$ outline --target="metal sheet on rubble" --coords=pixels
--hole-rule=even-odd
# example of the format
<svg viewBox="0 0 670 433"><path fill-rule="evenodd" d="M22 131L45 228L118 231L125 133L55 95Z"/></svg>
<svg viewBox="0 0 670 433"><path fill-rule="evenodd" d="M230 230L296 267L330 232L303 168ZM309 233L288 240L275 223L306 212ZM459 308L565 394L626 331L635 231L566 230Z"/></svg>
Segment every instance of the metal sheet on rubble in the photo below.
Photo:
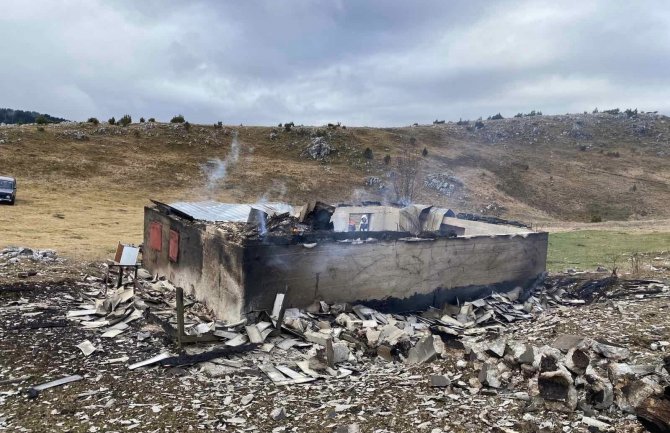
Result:
<svg viewBox="0 0 670 433"><path fill-rule="evenodd" d="M423 229L427 231L436 231L440 230L440 227L443 222L444 218L449 211L448 209L434 207L429 210L425 223L424 224Z"/></svg>
<svg viewBox="0 0 670 433"><path fill-rule="evenodd" d="M169 206L197 220L213 222L248 222L252 209L257 209L269 215L287 213L294 214L294 207L285 203L242 204L237 204L223 203L212 201L205 201L201 202L179 202L171 204Z"/></svg>
<svg viewBox="0 0 670 433"><path fill-rule="evenodd" d="M251 206L244 204L232 204L209 201L201 202L179 202L170 204L169 206L192 217L197 220L213 222L247 222L251 210Z"/></svg>

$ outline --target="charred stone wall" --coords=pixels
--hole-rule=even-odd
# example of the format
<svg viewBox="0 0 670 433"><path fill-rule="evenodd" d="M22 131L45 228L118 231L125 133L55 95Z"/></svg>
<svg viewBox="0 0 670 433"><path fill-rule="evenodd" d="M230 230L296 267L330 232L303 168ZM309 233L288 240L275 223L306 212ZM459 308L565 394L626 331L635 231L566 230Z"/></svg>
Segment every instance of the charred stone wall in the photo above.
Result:
<svg viewBox="0 0 670 433"><path fill-rule="evenodd" d="M547 233L531 233L523 235L482 236L415 241L395 240L381 240L360 244L336 242L326 242L309 249L299 245L249 245L245 246L244 265L246 306L250 309L268 309L277 292L288 288L287 299L291 306L304 307L316 300L331 302L360 302L386 310L404 311L441 305L456 298L463 299L476 297L494 288L501 290L527 286L546 270Z"/></svg>
<svg viewBox="0 0 670 433"><path fill-rule="evenodd" d="M144 266L152 272L167 276L172 283L183 288L205 303L223 320L236 320L249 311L271 309L276 293L287 291L287 306L304 307L317 300L329 302L360 302L386 311L404 311L442 305L457 298L462 300L479 296L494 289L503 290L519 286L526 287L545 271L548 237L546 233L536 233L428 239L410 241L399 238L399 233L388 233L369 242L346 242L336 237L319 239L315 246L298 243L287 238L280 242L246 241L241 245L225 239L221 231L212 225L188 221L147 206L145 210L145 241ZM163 248L159 251L152 249L149 235L151 222L160 222ZM176 262L170 261L168 254L170 228L179 232L179 254Z"/></svg>
<svg viewBox="0 0 670 433"><path fill-rule="evenodd" d="M239 318L244 306L242 264L243 251L241 246L226 241L218 231L203 223L192 222L168 215L155 208L145 207L143 264L152 273L167 277L173 284L182 288L210 307L220 318L233 320ZM153 222L161 222L162 246L160 252L150 247L150 227ZM174 262L169 259L169 237L170 228L179 233L178 256Z"/></svg>

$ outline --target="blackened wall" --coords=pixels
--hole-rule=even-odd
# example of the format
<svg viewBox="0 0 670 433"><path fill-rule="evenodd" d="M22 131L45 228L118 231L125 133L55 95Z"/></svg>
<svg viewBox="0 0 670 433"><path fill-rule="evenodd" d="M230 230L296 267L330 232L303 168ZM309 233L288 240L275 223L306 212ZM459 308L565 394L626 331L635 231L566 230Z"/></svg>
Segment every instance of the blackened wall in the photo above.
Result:
<svg viewBox="0 0 670 433"><path fill-rule="evenodd" d="M226 320L237 320L244 308L242 261L243 250L239 245L227 242L216 228L202 223L188 221L172 215L168 215L153 207L146 207L144 226L144 266L152 273L167 277L176 286L181 287L211 308L219 318ZM162 223L162 251L154 251L149 246L149 226L154 220ZM171 228L179 232L179 254L176 262L171 262L168 256L169 232Z"/></svg>

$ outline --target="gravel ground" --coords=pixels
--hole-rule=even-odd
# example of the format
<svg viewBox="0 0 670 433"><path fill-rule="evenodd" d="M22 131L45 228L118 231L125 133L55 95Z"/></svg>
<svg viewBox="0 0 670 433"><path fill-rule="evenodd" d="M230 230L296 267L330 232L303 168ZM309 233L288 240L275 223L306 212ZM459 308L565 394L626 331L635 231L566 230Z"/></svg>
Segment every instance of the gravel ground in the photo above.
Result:
<svg viewBox="0 0 670 433"><path fill-rule="evenodd" d="M101 338L101 331L85 329L76 321L65 320L66 311L77 309L92 287L78 279L0 283L0 430L23 432L174 432L204 430L247 432L348 432L577 432L598 431L582 422L582 410L549 410L528 397L530 378L521 371L512 371L498 390L481 386L477 378L482 363L467 355L460 340L447 340L440 358L428 364L409 366L359 354L357 362L343 365L353 373L345 377L324 379L300 385L275 386L257 366L267 362L288 364L304 358L304 349L292 348L285 352L276 347L267 353L259 350L186 367L151 366L130 370L128 365L167 351L178 352L159 327L141 318L129 323L130 328L115 338ZM605 303L553 309L530 321L515 322L504 329L503 336L538 347L550 343L563 332L602 339L628 347L631 353L629 362L660 362L670 351L664 342L670 341L670 297L635 296ZM610 432L645 432L634 415L624 413L613 407L590 415L609 425ZM26 388L77 373L83 380L42 391L36 398L29 398ZM446 375L452 384L445 387L431 387L431 375ZM86 357L76 345L88 339L98 350ZM210 349L213 345L189 346L191 354ZM490 341L501 335L481 334L476 341ZM4 383L11 378L25 378L15 383ZM125 356L127 361L110 362Z"/></svg>

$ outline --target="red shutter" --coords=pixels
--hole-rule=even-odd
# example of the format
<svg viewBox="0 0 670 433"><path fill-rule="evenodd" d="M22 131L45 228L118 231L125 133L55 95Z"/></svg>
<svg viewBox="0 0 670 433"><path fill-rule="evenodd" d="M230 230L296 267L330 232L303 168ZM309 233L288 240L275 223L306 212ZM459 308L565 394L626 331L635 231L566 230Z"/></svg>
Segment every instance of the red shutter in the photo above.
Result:
<svg viewBox="0 0 670 433"><path fill-rule="evenodd" d="M149 245L152 250L158 251L162 251L162 223L153 221L155 222L151 222L149 232Z"/></svg>
<svg viewBox="0 0 670 433"><path fill-rule="evenodd" d="M177 262L178 257L179 243L179 232L171 229L169 239L169 259L173 262Z"/></svg>

